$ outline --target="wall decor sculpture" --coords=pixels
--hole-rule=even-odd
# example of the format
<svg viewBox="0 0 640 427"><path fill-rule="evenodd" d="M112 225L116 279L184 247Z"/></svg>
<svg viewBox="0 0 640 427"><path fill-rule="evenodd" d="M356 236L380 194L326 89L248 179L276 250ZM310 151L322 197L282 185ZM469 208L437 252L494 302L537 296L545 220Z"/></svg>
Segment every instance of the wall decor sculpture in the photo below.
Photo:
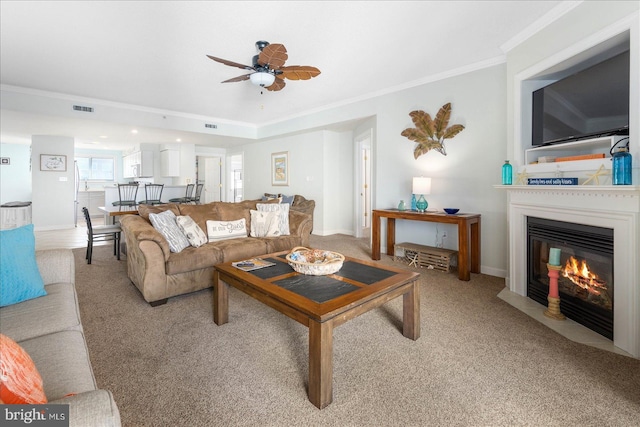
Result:
<svg viewBox="0 0 640 427"><path fill-rule="evenodd" d="M452 138L462 131L465 127L459 124L448 126L451 114L451 103L448 103L441 107L434 119L427 113L421 110L412 111L409 114L413 121L415 128L407 128L400 134L410 140L417 142L413 153L415 159L433 149L444 155L447 155L444 144L444 140Z"/></svg>

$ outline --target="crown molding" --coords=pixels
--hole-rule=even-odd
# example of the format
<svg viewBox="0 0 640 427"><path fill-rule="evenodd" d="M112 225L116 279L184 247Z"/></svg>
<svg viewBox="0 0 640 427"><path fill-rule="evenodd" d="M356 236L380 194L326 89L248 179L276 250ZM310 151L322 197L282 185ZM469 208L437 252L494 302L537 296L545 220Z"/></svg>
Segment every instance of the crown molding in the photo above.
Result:
<svg viewBox="0 0 640 427"><path fill-rule="evenodd" d="M4 91L33 96L40 96L60 100L70 101L76 103L84 103L93 106L98 105L113 108L134 111L154 114L164 116L178 117L188 119L207 122L214 122L218 124L234 125L240 127L256 129L256 125L252 123L236 121L176 111L148 107L137 105L79 96L25 87L4 84L0 84L0 91Z"/></svg>
<svg viewBox="0 0 640 427"><path fill-rule="evenodd" d="M579 1L564 1L560 4L544 15L501 46L500 49L506 54L516 47L523 43L531 37L575 8L584 2L581 0Z"/></svg>

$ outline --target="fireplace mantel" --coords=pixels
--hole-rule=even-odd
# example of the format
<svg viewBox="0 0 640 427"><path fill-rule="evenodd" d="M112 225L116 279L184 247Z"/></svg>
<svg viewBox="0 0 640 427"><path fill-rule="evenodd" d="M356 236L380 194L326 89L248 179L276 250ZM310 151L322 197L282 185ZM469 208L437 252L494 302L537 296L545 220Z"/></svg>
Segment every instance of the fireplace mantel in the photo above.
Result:
<svg viewBox="0 0 640 427"><path fill-rule="evenodd" d="M610 228L614 229L614 345L635 357L640 359L640 264L638 260L640 252L640 186L529 186L525 185L509 186L498 185L494 187L508 191L508 221L510 257L509 264L508 289L519 295L526 296L527 253L526 242L526 220L529 216Z"/></svg>

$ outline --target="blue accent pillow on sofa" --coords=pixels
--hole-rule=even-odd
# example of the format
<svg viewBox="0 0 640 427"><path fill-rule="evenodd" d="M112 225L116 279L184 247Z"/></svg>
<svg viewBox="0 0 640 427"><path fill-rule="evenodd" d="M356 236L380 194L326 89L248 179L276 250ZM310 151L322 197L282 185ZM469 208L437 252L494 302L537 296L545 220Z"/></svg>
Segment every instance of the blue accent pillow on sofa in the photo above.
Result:
<svg viewBox="0 0 640 427"><path fill-rule="evenodd" d="M287 196L283 194L282 197L282 202L280 203L285 203L291 205L293 205L294 200L295 196Z"/></svg>
<svg viewBox="0 0 640 427"><path fill-rule="evenodd" d="M42 278L38 268L35 256L35 239L33 229L33 223L16 229L0 230L0 275L2 282L0 289L0 308L27 300L46 295Z"/></svg>

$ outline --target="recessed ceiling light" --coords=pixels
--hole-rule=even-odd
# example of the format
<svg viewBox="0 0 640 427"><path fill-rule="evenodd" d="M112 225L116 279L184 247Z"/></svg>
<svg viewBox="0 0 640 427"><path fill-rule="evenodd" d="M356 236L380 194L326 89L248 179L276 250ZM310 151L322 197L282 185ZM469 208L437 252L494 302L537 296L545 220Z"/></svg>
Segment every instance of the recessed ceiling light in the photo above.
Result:
<svg viewBox="0 0 640 427"><path fill-rule="evenodd" d="M105 139L109 138L108 137L107 135L100 135L100 138Z"/></svg>
<svg viewBox="0 0 640 427"><path fill-rule="evenodd" d="M181 142L181 140L182 139L178 138L177 137L176 142Z"/></svg>
<svg viewBox="0 0 640 427"><path fill-rule="evenodd" d="M137 134L139 132L135 129L134 128L131 132L134 134Z"/></svg>

